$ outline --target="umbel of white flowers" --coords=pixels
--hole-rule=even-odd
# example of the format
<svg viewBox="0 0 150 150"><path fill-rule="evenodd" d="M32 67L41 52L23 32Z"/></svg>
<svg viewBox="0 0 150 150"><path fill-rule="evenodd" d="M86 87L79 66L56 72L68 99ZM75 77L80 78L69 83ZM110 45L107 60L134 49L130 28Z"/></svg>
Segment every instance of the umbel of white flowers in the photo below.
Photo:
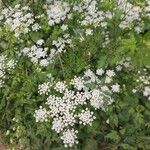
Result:
<svg viewBox="0 0 150 150"><path fill-rule="evenodd" d="M72 147L73 145L78 143L77 138L77 134L78 132L74 125L79 124L84 126L91 125L96 118L94 114L96 110L100 109L107 112L107 106L111 104L114 100L112 96L114 92L115 93L119 93L121 90L119 83L114 83L114 79L117 74L124 68L129 67L129 59L125 59L120 62L116 65L116 70L104 70L101 68L96 70L96 74L90 69L86 70L84 76L80 77L75 76L68 84L64 81L60 81L56 82L55 80L51 80L42 84L40 84L38 90L40 95L47 95L48 97L45 105L47 105L49 109L43 108L45 107L40 106L40 108L36 110L34 116L37 122L41 122L48 121L52 117L52 130L60 134L61 138L63 142L66 147L68 146ZM50 88L52 88L56 91L55 95L50 94ZM96 84L92 89L90 84ZM95 111L92 111L91 108L95 108ZM59 93L60 97L56 94Z"/></svg>
<svg viewBox="0 0 150 150"><path fill-rule="evenodd" d="M34 16L34 15L31 10L29 6L27 5L23 7L22 8L20 4L18 4L13 8L9 6L9 8L6 8L2 10L2 16L1 14L0 19L2 22L3 20L5 25L9 30L14 32L14 35L18 38L22 35L20 34L25 34L30 32L33 31L37 31L41 28L39 24L37 23L35 19L38 19L42 17L42 15L38 16Z"/></svg>
<svg viewBox="0 0 150 150"><path fill-rule="evenodd" d="M9 78L8 73L10 74L11 72L14 68L16 64L16 63L17 62L12 59L8 59L6 55L0 55L0 86L1 88L4 84L5 83L5 79Z"/></svg>

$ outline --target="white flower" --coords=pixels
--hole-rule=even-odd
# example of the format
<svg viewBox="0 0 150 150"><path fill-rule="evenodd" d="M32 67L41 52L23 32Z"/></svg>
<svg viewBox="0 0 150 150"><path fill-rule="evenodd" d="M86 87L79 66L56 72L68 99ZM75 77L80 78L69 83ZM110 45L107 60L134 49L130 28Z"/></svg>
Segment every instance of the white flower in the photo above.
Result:
<svg viewBox="0 0 150 150"><path fill-rule="evenodd" d="M95 89L91 91L91 98L95 99L99 99L101 93L99 89Z"/></svg>
<svg viewBox="0 0 150 150"><path fill-rule="evenodd" d="M101 22L101 26L105 28L107 26L107 22Z"/></svg>
<svg viewBox="0 0 150 150"><path fill-rule="evenodd" d="M0 78L4 77L5 73L4 71L0 70Z"/></svg>
<svg viewBox="0 0 150 150"><path fill-rule="evenodd" d="M9 79L8 73L11 74L11 72L15 67L16 65L16 61L12 59L8 60L10 59L6 58L8 57L4 55L0 55L0 87L3 87L4 83L4 78L5 80L8 76Z"/></svg>
<svg viewBox="0 0 150 150"><path fill-rule="evenodd" d="M78 114L80 122L78 123L85 125L90 124L88 125L92 125L92 123L94 120L95 118L96 120L96 117L92 115L95 113L89 111L87 107L85 110L81 110L83 111L79 114Z"/></svg>
<svg viewBox="0 0 150 150"><path fill-rule="evenodd" d="M99 108L103 107L103 102L100 98L100 96L97 100L96 98L90 100L90 102L91 106L92 106L96 109L101 109Z"/></svg>
<svg viewBox="0 0 150 150"><path fill-rule="evenodd" d="M104 81L100 82L99 81L94 73L90 70L88 70L83 77L79 77L75 76L68 84L64 81L53 82L53 86L51 83L51 87L52 87L58 92L57 95L49 95L45 104L49 107L48 114L46 113L47 111L41 107L41 108L42 109L37 111L35 116L37 121L42 121L49 120L46 118L51 117L52 121L52 129L56 132L60 134L64 134L61 137L65 146L67 147L67 146L71 147L75 144L78 143L76 134L74 134L74 129L70 130L69 129L74 127L78 123L84 125L92 125L93 121L97 118L94 115L94 114L87 106L91 106L96 110L97 109L101 109L105 111L108 105L112 104L113 100L110 94L112 94L111 90L105 85ZM46 94L48 93L44 92L49 89L49 86L43 84L43 88L40 87L39 89L44 89L39 92ZM91 83L91 80L95 82L96 86L97 87L91 87L89 88L87 83ZM86 106L85 110L82 106ZM116 90L116 87L112 89ZM81 113L78 112L81 110ZM86 81L90 80L90 82Z"/></svg>
<svg viewBox="0 0 150 150"><path fill-rule="evenodd" d="M2 80L0 80L0 88L3 87L4 81Z"/></svg>
<svg viewBox="0 0 150 150"><path fill-rule="evenodd" d="M54 79L51 73L50 73L46 75L48 76L47 77L52 81L54 80Z"/></svg>
<svg viewBox="0 0 150 150"><path fill-rule="evenodd" d="M21 36L21 34L25 34L30 32L31 31L36 31L40 29L41 28L39 24L37 23L36 22L36 21L33 16L34 16L31 12L31 8L30 10L29 6L20 7L20 5L16 5L14 8L10 7L8 8L10 9L4 9L2 12L2 17L0 17L4 19L4 23L7 28L11 31L14 32L14 36L17 36L15 37L20 38ZM36 19L36 16L35 17Z"/></svg>
<svg viewBox="0 0 150 150"><path fill-rule="evenodd" d="M110 78L114 76L115 76L115 74L114 70L107 70L106 72L106 76L107 74L109 78L110 76Z"/></svg>
<svg viewBox="0 0 150 150"><path fill-rule="evenodd" d="M95 82L97 78L95 74L92 72L94 71L92 71L89 69L84 72L85 76L86 77L90 78L89 82Z"/></svg>
<svg viewBox="0 0 150 150"><path fill-rule="evenodd" d="M22 49L23 54L25 55L29 53L30 49L25 47L26 48Z"/></svg>
<svg viewBox="0 0 150 150"><path fill-rule="evenodd" d="M43 39L39 39L36 43L41 46L42 45L44 44L44 40Z"/></svg>
<svg viewBox="0 0 150 150"><path fill-rule="evenodd" d="M48 121L49 112L47 111L46 110L46 109L41 106L40 106L38 110L35 111L34 117L36 118L36 122L41 122Z"/></svg>
<svg viewBox="0 0 150 150"><path fill-rule="evenodd" d="M143 95L146 96L150 96L150 87L144 87Z"/></svg>
<svg viewBox="0 0 150 150"><path fill-rule="evenodd" d="M135 93L138 91L135 89L133 89L132 92Z"/></svg>
<svg viewBox="0 0 150 150"><path fill-rule="evenodd" d="M93 25L95 27L100 26L100 23L105 19L104 15L105 16L107 17L103 11L99 11L97 6L98 4L98 2L94 0L92 1L88 1L84 0L83 2L82 0L81 6L78 6L75 8L77 11L81 11L83 14L83 20L81 21L81 25L85 26L89 25Z"/></svg>
<svg viewBox="0 0 150 150"><path fill-rule="evenodd" d="M77 135L78 131L76 131L73 129L70 130L69 128L68 130L64 131L61 137L61 139L62 139L65 146L65 147L69 147L67 146L71 147L75 144L78 144L76 133Z"/></svg>
<svg viewBox="0 0 150 150"><path fill-rule="evenodd" d="M60 53L62 53L66 51L65 47L66 49L66 45L70 46L71 45L71 41L70 36L69 34L64 34L63 37L60 37L56 40L52 41L52 45L55 46L55 49L52 49L51 55L51 59L56 55Z"/></svg>
<svg viewBox="0 0 150 150"><path fill-rule="evenodd" d="M111 86L113 92L119 92L120 90L120 85L116 83L116 84Z"/></svg>
<svg viewBox="0 0 150 150"><path fill-rule="evenodd" d="M53 122L52 123L52 130L55 130L55 132L59 133L64 130L65 125L62 119L54 118Z"/></svg>
<svg viewBox="0 0 150 150"><path fill-rule="evenodd" d="M7 130L6 134L4 135L8 136L10 134L10 130Z"/></svg>
<svg viewBox="0 0 150 150"><path fill-rule="evenodd" d="M112 79L111 77L107 76L106 75L105 82L106 83L111 83Z"/></svg>
<svg viewBox="0 0 150 150"><path fill-rule="evenodd" d="M122 67L123 66L120 65L116 66L116 70L119 71L123 70L122 69Z"/></svg>
<svg viewBox="0 0 150 150"><path fill-rule="evenodd" d="M71 80L71 84L75 86L74 87L80 91L82 89L84 89L85 85L84 87L84 82L83 78L79 77L76 77L75 75L74 79Z"/></svg>
<svg viewBox="0 0 150 150"><path fill-rule="evenodd" d="M49 65L49 61L46 59L42 59L39 64L41 64L39 65L45 67Z"/></svg>
<svg viewBox="0 0 150 150"><path fill-rule="evenodd" d="M4 17L1 15L0 17L0 21L3 20Z"/></svg>
<svg viewBox="0 0 150 150"><path fill-rule="evenodd" d="M10 71L10 69L14 69L14 68L16 64L16 62L15 61L11 59L11 61L10 59L7 63L7 67Z"/></svg>
<svg viewBox="0 0 150 150"><path fill-rule="evenodd" d="M142 28L138 26L134 28L137 33L139 33L143 30L140 29Z"/></svg>
<svg viewBox="0 0 150 150"><path fill-rule="evenodd" d="M125 62L124 65L126 68L129 67L130 63L129 62Z"/></svg>
<svg viewBox="0 0 150 150"><path fill-rule="evenodd" d="M119 27L123 29L128 28L136 21L137 23L137 21L141 21L141 17L140 14L142 11L142 10L139 6L135 6L126 0L119 0L118 3L118 7L122 12L121 18L122 20L119 26ZM138 30L139 32L139 29Z"/></svg>
<svg viewBox="0 0 150 150"><path fill-rule="evenodd" d="M107 119L106 122L108 125L110 123L109 119Z"/></svg>
<svg viewBox="0 0 150 150"><path fill-rule="evenodd" d="M85 32L86 36L91 35L93 34L93 30L89 29L88 30L87 28Z"/></svg>
<svg viewBox="0 0 150 150"><path fill-rule="evenodd" d="M39 24L38 23L34 23L36 24L33 24L32 29L33 31L37 31L41 28Z"/></svg>
<svg viewBox="0 0 150 150"><path fill-rule="evenodd" d="M58 24L62 21L66 19L70 19L71 14L69 13L70 9L70 6L65 2L60 1L56 0L53 4L46 5L44 6L47 12L48 18L48 22L50 26L53 26L54 24Z"/></svg>
<svg viewBox="0 0 150 150"><path fill-rule="evenodd" d="M62 30L64 31L68 29L68 25L64 25L64 23L61 27Z"/></svg>
<svg viewBox="0 0 150 150"><path fill-rule="evenodd" d="M96 70L96 74L100 76L104 74L104 70L101 68L102 69L98 69Z"/></svg>
<svg viewBox="0 0 150 150"><path fill-rule="evenodd" d="M61 93L63 93L67 88L67 86L65 82L59 82L61 81L57 82L54 88L55 90Z"/></svg>
<svg viewBox="0 0 150 150"><path fill-rule="evenodd" d="M102 86L101 89L103 92L109 91L109 88L106 86Z"/></svg>
<svg viewBox="0 0 150 150"><path fill-rule="evenodd" d="M40 95L44 94L48 95L48 94L50 91L50 83L48 82L41 84L38 86L38 91Z"/></svg>
<svg viewBox="0 0 150 150"><path fill-rule="evenodd" d="M104 108L106 108L104 104L108 103L106 104L110 105L112 102L112 100L110 96L111 92L107 86L102 86L101 89L93 89L91 92L91 97L90 102L91 106L92 106L96 109L100 109L100 108L104 110L106 109ZM107 98L107 101L104 101L104 98L106 100ZM105 94L106 92L110 94Z"/></svg>
<svg viewBox="0 0 150 150"><path fill-rule="evenodd" d="M51 62L51 54L48 55L48 50L49 50L48 48L43 46L44 42L44 40L43 39L39 39L36 43L37 44L30 47L31 48L26 47L23 49L19 51L23 54L23 55L28 57L33 63L37 65L38 64L43 67L44 67L48 66Z"/></svg>

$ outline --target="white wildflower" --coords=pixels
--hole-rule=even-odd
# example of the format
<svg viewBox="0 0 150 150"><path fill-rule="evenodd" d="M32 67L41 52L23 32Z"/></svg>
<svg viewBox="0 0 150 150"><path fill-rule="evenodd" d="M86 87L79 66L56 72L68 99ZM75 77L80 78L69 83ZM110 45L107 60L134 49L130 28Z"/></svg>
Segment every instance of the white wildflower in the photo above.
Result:
<svg viewBox="0 0 150 150"><path fill-rule="evenodd" d="M36 22L36 21L33 16L32 12L29 6L27 6L21 7L21 5L17 5L13 8L9 7L9 9L7 8L2 11L2 17L0 17L4 19L4 23L7 28L11 31L13 31L15 36L18 38L22 37L21 36L21 34L25 34L30 32L31 31L37 31L41 28L39 24L37 23Z"/></svg>
<svg viewBox="0 0 150 150"><path fill-rule="evenodd" d="M91 35L93 34L93 30L89 29L88 30L87 28L85 32L86 36Z"/></svg>
<svg viewBox="0 0 150 150"><path fill-rule="evenodd" d="M144 87L143 95L146 96L150 96L150 87L146 86L147 87Z"/></svg>
<svg viewBox="0 0 150 150"><path fill-rule="evenodd" d="M84 82L83 78L79 77L76 77L75 75L74 79L71 80L71 84L75 86L74 87L80 91L82 89L84 89L85 85L84 87Z"/></svg>
<svg viewBox="0 0 150 150"><path fill-rule="evenodd" d="M67 88L67 86L65 82L59 82L61 81L57 82L54 88L55 90L61 93L63 93Z"/></svg>
<svg viewBox="0 0 150 150"><path fill-rule="evenodd" d="M0 55L0 87L2 87L4 85L5 81L4 80L10 77L9 76L9 75L15 67L16 65L16 61L15 61L12 59L9 60L7 57L8 56L2 55Z"/></svg>
<svg viewBox="0 0 150 150"><path fill-rule="evenodd" d="M36 43L41 46L42 45L44 44L44 40L43 39L39 39Z"/></svg>
<svg viewBox="0 0 150 150"><path fill-rule="evenodd" d="M120 65L116 66L116 70L119 71L123 70L122 69L122 67L123 66Z"/></svg>
<svg viewBox="0 0 150 150"><path fill-rule="evenodd" d="M92 106L96 109L101 109L99 108L103 107L103 100L99 97L98 99L94 98L94 99L91 98L90 102L91 106Z"/></svg>
<svg viewBox="0 0 150 150"><path fill-rule="evenodd" d="M132 92L135 93L138 91L135 89L133 89Z"/></svg>
<svg viewBox="0 0 150 150"><path fill-rule="evenodd" d="M65 31L68 29L68 25L64 25L64 23L61 27L62 30Z"/></svg>
<svg viewBox="0 0 150 150"><path fill-rule="evenodd" d="M111 78L111 77L115 76L115 74L114 70L107 70L106 73L107 76Z"/></svg>
<svg viewBox="0 0 150 150"><path fill-rule="evenodd" d="M48 94L50 91L50 83L48 82L41 84L38 86L38 91L40 95L44 94L48 95Z"/></svg>
<svg viewBox="0 0 150 150"><path fill-rule="evenodd" d="M51 62L50 54L49 56L48 53L49 48L48 50L48 48L43 46L44 42L44 40L42 39L39 40L35 43L37 44L30 47L31 48L26 47L20 50L20 51L23 55L28 57L33 63L37 65L38 64L43 67L44 67L48 66Z"/></svg>
<svg viewBox="0 0 150 150"><path fill-rule="evenodd" d="M102 69L98 69L96 70L96 74L100 76L104 74L104 70L101 68Z"/></svg>
<svg viewBox="0 0 150 150"><path fill-rule="evenodd" d="M71 147L75 144L78 144L77 137L77 135L75 135L79 132L77 131L76 131L73 129L70 130L69 128L68 130L64 131L61 137L61 139L62 139L65 146L66 147Z"/></svg>
<svg viewBox="0 0 150 150"><path fill-rule="evenodd" d="M111 77L107 76L106 75L105 82L106 83L111 83L112 79Z"/></svg>
<svg viewBox="0 0 150 150"><path fill-rule="evenodd" d="M88 109L87 107L84 111L83 109L82 112L78 115L79 117L79 121L80 119L79 123L85 125L90 124L88 125L92 125L92 123L94 120L95 118L96 120L96 117L92 115L95 114L89 110Z"/></svg>
<svg viewBox="0 0 150 150"><path fill-rule="evenodd" d="M47 12L49 22L48 20L48 22L50 26L52 26L56 24L58 24L62 21L66 19L70 19L71 15L69 12L70 12L70 6L65 2L60 1L56 0L53 4L49 4L44 6Z"/></svg>
<svg viewBox="0 0 150 150"><path fill-rule="evenodd" d="M113 92L119 92L120 90L120 85L116 83L116 84L111 86Z"/></svg>
<svg viewBox="0 0 150 150"><path fill-rule="evenodd" d="M49 112L44 108L41 106L40 106L38 110L35 111L34 117L36 118L36 122L41 122L48 121Z"/></svg>

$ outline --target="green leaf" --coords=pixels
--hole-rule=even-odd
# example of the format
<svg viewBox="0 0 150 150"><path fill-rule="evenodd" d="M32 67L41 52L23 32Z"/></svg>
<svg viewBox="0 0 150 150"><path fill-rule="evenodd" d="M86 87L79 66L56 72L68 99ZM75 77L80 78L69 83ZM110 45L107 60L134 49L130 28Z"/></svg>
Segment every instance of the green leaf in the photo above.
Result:
<svg viewBox="0 0 150 150"><path fill-rule="evenodd" d="M121 144L120 147L124 149L122 150L134 150L136 149L128 144Z"/></svg>
<svg viewBox="0 0 150 150"><path fill-rule="evenodd" d="M99 59L99 60L97 64L97 68L102 68L107 66L107 56L105 55L106 56L101 56Z"/></svg>
<svg viewBox="0 0 150 150"><path fill-rule="evenodd" d="M117 115L114 114L110 116L110 122L116 126L118 126L118 119Z"/></svg>
<svg viewBox="0 0 150 150"><path fill-rule="evenodd" d="M83 150L100 150L98 148L98 144L96 140L92 139L88 139L90 140L87 140L85 147L84 146Z"/></svg>
<svg viewBox="0 0 150 150"><path fill-rule="evenodd" d="M118 134L115 130L112 130L111 133L107 134L106 137L107 138L115 142L116 143L118 143L120 140L120 138Z"/></svg>

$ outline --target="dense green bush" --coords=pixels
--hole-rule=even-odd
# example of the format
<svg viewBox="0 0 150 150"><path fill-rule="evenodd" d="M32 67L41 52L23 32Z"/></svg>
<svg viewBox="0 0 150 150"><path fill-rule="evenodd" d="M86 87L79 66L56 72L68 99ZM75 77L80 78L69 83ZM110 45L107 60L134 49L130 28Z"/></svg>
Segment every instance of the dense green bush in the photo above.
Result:
<svg viewBox="0 0 150 150"><path fill-rule="evenodd" d="M105 149L112 150L150 150L150 144L150 59L150 0L112 0L108 1L100 0L67 0L61 1L45 0L2 0L1 4L0 19L0 102L0 128L3 138L9 149L34 150L62 150L66 149L75 150L101 150Z"/></svg>

